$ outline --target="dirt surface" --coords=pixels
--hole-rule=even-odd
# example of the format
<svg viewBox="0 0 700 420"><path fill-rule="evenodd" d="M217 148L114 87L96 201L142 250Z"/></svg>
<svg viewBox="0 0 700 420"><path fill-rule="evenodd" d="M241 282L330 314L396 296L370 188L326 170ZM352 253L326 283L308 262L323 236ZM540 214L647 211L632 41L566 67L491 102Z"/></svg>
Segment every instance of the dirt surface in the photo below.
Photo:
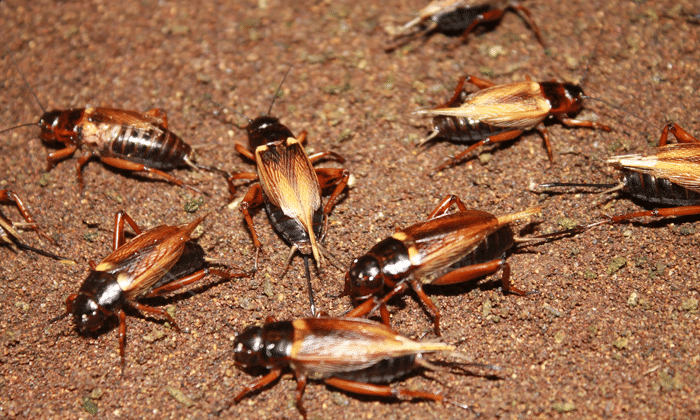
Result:
<svg viewBox="0 0 700 420"><path fill-rule="evenodd" d="M0 3L3 42L47 110L99 106L139 110L166 109L171 129L198 148L198 161L232 171L252 171L254 166L234 151L235 142L245 142L244 120L227 111L218 119L208 98L254 117L267 110L274 91L288 67L294 65L272 112L297 133L308 130L308 152L332 150L344 155L356 182L332 212L326 244L345 264L400 227L423 220L445 194L457 194L471 207L499 215L543 205L534 233L553 231L572 221L580 224L641 208L625 196L544 195L531 186L553 180L611 182L617 175L603 160L616 154L651 153L664 123L674 121L699 136L700 26L685 20L679 12L693 10L692 1L626 2L552 1L527 2L549 47L547 55L523 21L510 12L493 28L452 49L456 40L439 34L388 55L388 30L408 21L424 1L349 2L210 1L194 8L192 1L9 1ZM11 189L27 201L40 225L60 244L54 247L30 231L22 235L27 242L76 259L76 266L0 247L0 418L94 418L141 418L214 418L221 409L220 418L301 418L293 403L295 384L288 375L273 386L227 409L233 395L258 377L235 367L229 352L235 332L272 314L281 320L309 315L301 259L297 257L283 281L278 281L289 247L273 232L263 211L254 217L265 250L255 279L217 283L215 279L176 297L147 301L156 306L173 305L182 333L175 332L158 319L128 316L125 376L120 374L117 332L114 324L96 337L80 337L69 319L46 322L65 311L65 298L76 291L88 272L90 259L99 261L110 252L114 212L124 208L143 228L182 223L211 210L198 235L208 255L251 267L255 248L239 211L228 203L228 188L219 176L185 169L171 172L210 193L194 214L184 208L201 197L175 185L111 169L95 160L86 167L83 195L77 186L74 158L46 173L46 154L54 150L41 142L36 126L0 134L0 189ZM700 414L697 217L596 228L580 236L522 250L509 257L513 285L539 293L524 297L501 295L498 274L476 283L427 291L442 310L443 339L479 362L501 365L500 379L427 373L406 379L399 386L443 393L487 418L697 418ZM441 142L419 150L415 145L428 134L428 120L411 112L446 101L460 75L473 74L501 83L523 80L580 80L597 45L597 52L583 85L587 93L639 114L645 123L593 100L579 116L614 126L612 133L550 125L556 162L550 166L539 135L532 132L429 178L428 172L465 146ZM304 398L310 418L461 418L474 416L450 405L358 397L312 382ZM0 61L0 127L36 121L42 112L7 54ZM395 329L408 336L435 339L428 316L412 293L390 304ZM319 308L337 316L351 308L348 298L338 298L344 273L328 266L314 280ZM22 219L15 208L3 204L1 211L14 220Z"/></svg>

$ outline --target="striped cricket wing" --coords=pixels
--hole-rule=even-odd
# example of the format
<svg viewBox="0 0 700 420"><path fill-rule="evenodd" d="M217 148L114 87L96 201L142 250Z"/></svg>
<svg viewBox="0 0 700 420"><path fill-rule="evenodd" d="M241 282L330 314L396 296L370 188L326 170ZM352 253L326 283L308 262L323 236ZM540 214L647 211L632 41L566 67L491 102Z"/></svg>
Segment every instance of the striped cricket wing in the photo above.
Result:
<svg viewBox="0 0 700 420"><path fill-rule="evenodd" d="M362 318L309 318L293 321L295 335L290 358L294 368L315 379L330 377L335 373L357 371L371 366L385 359L415 354L440 351L452 351L454 347L443 343L429 342L421 343L402 336L383 324Z"/></svg>
<svg viewBox="0 0 700 420"><path fill-rule="evenodd" d="M624 168L652 175L658 178L665 178L676 184L693 191L700 192L700 143L679 143L660 147L658 154L651 156L631 155L617 156L609 159L608 163Z"/></svg>
<svg viewBox="0 0 700 420"><path fill-rule="evenodd" d="M475 123L479 122L497 127L508 127L518 129L527 129L531 128L546 118L551 107L542 94L539 83L527 81L498 85L483 89L469 95L459 107L451 108L442 108L419 111L419 113L467 118Z"/></svg>
<svg viewBox="0 0 700 420"><path fill-rule="evenodd" d="M88 121L97 125L102 124L108 124L118 126L130 126L137 130L141 130L145 131L150 130L161 131L165 130L161 126L162 121L156 118L136 111L128 110L105 108L86 108L85 115Z"/></svg>
<svg viewBox="0 0 700 420"><path fill-rule="evenodd" d="M262 188L272 204L280 208L285 215L300 221L310 235L313 235L312 225L314 212L321 207L321 189L314 169L302 145L296 138L291 137L279 144L270 144L258 147L255 152L259 177Z"/></svg>
<svg viewBox="0 0 700 420"><path fill-rule="evenodd" d="M501 227L495 217L489 213L475 210L466 211L449 214L413 225L393 235L397 239L402 240L407 246L411 262L418 268L414 273L415 278L422 279L429 282L431 275L457 262L473 251L486 237Z"/></svg>
<svg viewBox="0 0 700 420"><path fill-rule="evenodd" d="M127 299L132 300L149 293L157 282L166 274L179 259L192 232L201 222L204 218L200 218L186 225L176 226L160 226L145 232L133 238L104 259L100 263L95 270L108 272L116 274L117 281L120 287L124 292Z"/></svg>

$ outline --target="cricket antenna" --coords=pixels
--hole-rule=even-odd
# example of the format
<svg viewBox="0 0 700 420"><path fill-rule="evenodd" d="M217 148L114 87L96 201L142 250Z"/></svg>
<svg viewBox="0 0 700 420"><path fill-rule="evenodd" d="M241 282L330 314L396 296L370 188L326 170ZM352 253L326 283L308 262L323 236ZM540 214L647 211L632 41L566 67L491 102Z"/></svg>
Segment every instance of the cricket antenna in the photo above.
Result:
<svg viewBox="0 0 700 420"><path fill-rule="evenodd" d="M648 126L651 128L655 127L645 119L634 113L612 103L604 100L586 95L583 95L582 98L589 100L597 101L605 104L616 110L621 111L644 122Z"/></svg>
<svg viewBox="0 0 700 420"><path fill-rule="evenodd" d="M603 26L600 31L589 59L588 63L580 80L578 86L583 90L584 83L589 74L589 71L594 60L597 55L597 53L601 38L605 27ZM601 99L589 96L584 94L582 97L584 99L596 101L604 103L612 108L623 112L642 121L651 128L652 126L649 122L638 115L631 112L619 106Z"/></svg>
<svg viewBox="0 0 700 420"><path fill-rule="evenodd" d="M270 115L273 105L279 94L281 87L290 71L291 71L292 65L290 65L288 71L284 74L283 78L275 92L269 108L268 111L267 115Z"/></svg>
<svg viewBox="0 0 700 420"><path fill-rule="evenodd" d="M564 187L587 188L603 188L606 190L596 193L600 195L609 194L618 191L623 190L625 186L623 182L613 183L608 184L600 183L573 183L554 182L550 183L546 183L538 185L538 188L555 188Z"/></svg>
<svg viewBox="0 0 700 420"><path fill-rule="evenodd" d="M205 100L206 100L221 108L227 109L237 114L245 119L249 124L253 121L248 117L242 113L238 111L237 110L222 104L210 98L205 98ZM239 126L238 126L238 128L243 128ZM219 111L214 111L217 112Z"/></svg>
<svg viewBox="0 0 700 420"><path fill-rule="evenodd" d="M16 241L15 244L18 248L38 254L46 257L51 258L60 262L75 262L68 258L63 257L59 255L37 248L31 246L19 241Z"/></svg>
<svg viewBox="0 0 700 420"><path fill-rule="evenodd" d="M6 129L0 130L0 134L19 128L24 127L33 126L37 124L35 123L25 123L23 124L22 124L7 128Z"/></svg>
<svg viewBox="0 0 700 420"><path fill-rule="evenodd" d="M41 102L29 83L24 74L20 69L19 66L12 55L8 47L6 47L7 54L10 59L22 78L22 79L27 87L44 113L47 113L47 111Z"/></svg>
<svg viewBox="0 0 700 420"><path fill-rule="evenodd" d="M603 32L603 28L601 28L601 30L597 38L597 40L595 44L587 65L581 78L578 84L580 86L579 87L583 88L583 85L586 78L587 77L592 64L597 53L598 45L599 45L601 36Z"/></svg>

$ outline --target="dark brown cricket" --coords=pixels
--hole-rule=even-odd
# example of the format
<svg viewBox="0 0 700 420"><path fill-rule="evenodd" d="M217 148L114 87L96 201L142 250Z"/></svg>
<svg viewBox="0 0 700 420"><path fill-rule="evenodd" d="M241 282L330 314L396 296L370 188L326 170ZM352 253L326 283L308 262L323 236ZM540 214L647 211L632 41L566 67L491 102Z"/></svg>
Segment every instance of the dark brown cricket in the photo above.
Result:
<svg viewBox="0 0 700 420"><path fill-rule="evenodd" d="M443 199L426 220L403 229L376 244L366 253L352 262L345 280L345 294L349 295L357 307L348 315L359 316L367 314L377 305L376 299L380 298L379 307L383 321L389 326L389 314L385 304L389 299L409 288L413 289L433 319L435 332L440 336L440 312L423 290L423 285L449 285L471 281L502 270L503 291L525 296L525 291L510 286L510 267L505 259L507 251L515 244L514 234L508 225L517 220L528 217L540 211L538 207L516 213L498 217L484 211L468 210L462 201L452 194ZM458 206L459 212L447 213L454 203Z"/></svg>
<svg viewBox="0 0 700 420"><path fill-rule="evenodd" d="M534 32L540 44L545 48L545 43L529 9L512 0L486 0L470 2L462 0L435 0L419 11L418 16L400 28L391 46L387 47L385 51L390 52L408 43L417 37L423 36L425 42L434 33L442 33L448 35L460 35L460 43L465 43L470 35L481 25L500 22L507 10L511 10L518 14Z"/></svg>
<svg viewBox="0 0 700 420"><path fill-rule="evenodd" d="M464 408L469 407L452 401L441 395L425 391L402 389L388 384L409 374L417 368L436 370L441 369L427 361L424 355L437 352L453 352L454 346L437 342L418 342L403 336L381 323L361 318L337 318L319 317L276 322L270 317L264 326L251 326L238 335L234 342L234 357L237 364L246 367L261 367L271 370L268 374L246 387L236 395L233 402L238 403L247 396L262 389L279 378L287 367L295 373L297 383L296 406L305 418L307 413L303 406L302 398L308 380L318 380L337 389L356 394L403 399L424 399L452 404ZM459 365L476 365L472 363L459 363ZM487 365L480 366L494 368Z"/></svg>
<svg viewBox="0 0 700 420"><path fill-rule="evenodd" d="M595 122L570 118L582 109L585 96L582 87L572 83L523 81L499 85L473 76L467 76L460 79L455 89L454 95L448 102L433 109L417 110L417 114L433 115L433 131L421 144L439 138L460 143L474 143L435 169L433 173L454 165L474 150L484 145L512 140L529 130L536 129L543 137L549 160L553 163L553 156L549 133L544 124L545 119L552 116L566 126L573 127L584 127L607 131L611 131L611 127ZM462 91L465 81L476 85L480 90L461 99Z"/></svg>
<svg viewBox="0 0 700 420"><path fill-rule="evenodd" d="M119 341L122 366L124 362L126 335L126 307L163 316L179 331L171 315L164 310L139 303L138 299L155 297L181 288L200 280L211 274L224 278L247 277L247 273L236 273L226 270L208 267L202 247L190 240L190 235L206 216L197 219L188 224L177 226L162 225L144 232L135 223L123 210L115 214L114 251L98 264L90 263L91 271L76 293L69 296L66 302L66 312L55 320L71 314L80 333L95 332L104 326L110 318L116 316L119 321ZM125 221L138 235L126 242L124 234Z"/></svg>
<svg viewBox="0 0 700 420"><path fill-rule="evenodd" d="M269 115L263 115L253 120L245 127L248 135L249 149L237 142L236 151L256 163L256 173L244 172L231 174L228 178L230 191L233 197L236 190L233 180L244 179L255 181L242 200L240 207L251 233L256 250L255 265L257 269L259 255L262 245L258 237L250 211L263 205L273 226L291 247L286 269L297 249L304 259L312 314L316 313L307 260L311 255L320 267L324 260L320 247L326 232L328 217L349 180L349 171L344 168L314 168L312 163L329 158L341 163L346 160L337 153L330 151L321 152L308 156L303 146L306 136L305 130L297 137L277 118ZM322 207L322 195L331 194L326 204Z"/></svg>
<svg viewBox="0 0 700 420"><path fill-rule="evenodd" d="M640 217L658 217L681 216L700 214L700 141L675 123L669 123L663 128L656 155L644 156L639 154L616 156L606 160L614 167L620 170L622 180L618 184L552 183L540 184L541 188L568 187L587 187L606 188L610 191L621 190L634 198L651 204L671 207L630 213L611 217L594 225L605 223L616 223ZM669 132L677 138L678 144L667 144Z"/></svg>

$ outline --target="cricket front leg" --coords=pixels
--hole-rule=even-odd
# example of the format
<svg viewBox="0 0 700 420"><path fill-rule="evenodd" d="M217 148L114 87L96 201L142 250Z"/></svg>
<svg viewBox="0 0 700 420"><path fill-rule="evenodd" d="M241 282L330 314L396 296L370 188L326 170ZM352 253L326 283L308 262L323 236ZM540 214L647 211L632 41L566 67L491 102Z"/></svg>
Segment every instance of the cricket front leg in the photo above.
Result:
<svg viewBox="0 0 700 420"><path fill-rule="evenodd" d="M370 298L347 313L343 316L350 317L362 317L368 315L370 315L375 308L379 307L381 317L384 324L390 327L390 316L385 304L395 296L405 292L409 286L407 282L403 281L398 283L390 292L380 299L373 297Z"/></svg>
<svg viewBox="0 0 700 420"><path fill-rule="evenodd" d="M495 8L480 14L475 17L470 24L462 33L460 36L460 42L456 44L453 48L455 48L467 41L469 36L477 26L483 23L494 22L500 20L503 16L505 10L501 8Z"/></svg>
<svg viewBox="0 0 700 420"><path fill-rule="evenodd" d="M248 191L239 205L240 210L242 213L251 232L251 234L256 250L255 263L254 267L257 272L259 255L261 251L261 244L249 210L262 206L264 202L264 199L261 185L256 182Z"/></svg>
<svg viewBox="0 0 700 420"><path fill-rule="evenodd" d="M47 163L47 172L51 170L58 162L67 158L73 155L77 149L77 145L68 145L64 148L51 153L46 157Z"/></svg>
<svg viewBox="0 0 700 420"><path fill-rule="evenodd" d="M266 375L255 382L245 387L234 399L234 404L239 402L248 395L263 388L280 377L282 372L282 369L277 368L272 370Z"/></svg>
<svg viewBox="0 0 700 420"><path fill-rule="evenodd" d="M581 120L566 117L566 115L557 115L556 118L563 124L568 127L590 128L604 131L608 132L612 131L612 128L606 125L598 123L593 121Z"/></svg>

